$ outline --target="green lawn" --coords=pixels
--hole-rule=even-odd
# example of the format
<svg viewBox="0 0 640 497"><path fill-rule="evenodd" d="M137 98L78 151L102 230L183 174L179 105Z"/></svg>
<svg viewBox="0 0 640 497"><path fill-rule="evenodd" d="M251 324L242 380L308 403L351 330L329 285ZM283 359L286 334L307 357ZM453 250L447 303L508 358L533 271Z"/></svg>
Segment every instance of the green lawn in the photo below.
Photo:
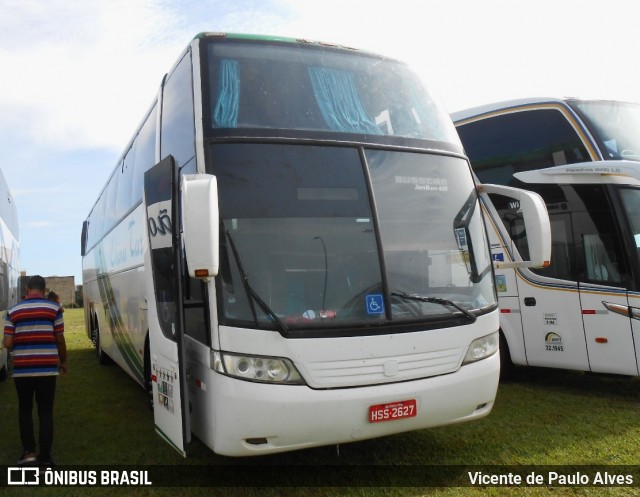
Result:
<svg viewBox="0 0 640 497"><path fill-rule="evenodd" d="M324 481L322 466L353 466L354 475L362 475L363 468L371 472L371 482L390 471L423 470L438 475L438 466L442 466L442 476L452 469L449 465L507 465L502 471L532 465L559 470L564 465L640 465L640 383L638 379L596 376L552 370L522 370L514 381L501 385L494 411L484 420L339 446L314 449L258 458L234 459L216 456L198 441L193 441L189 459L184 460L154 433L152 416L145 392L116 366L99 366L85 332L82 310L70 309L65 312L67 342L69 350L69 374L58 378L54 456L59 465L208 465L212 471L224 472L226 467L246 466L247 482L251 482L251 474L267 466L294 471L296 466L318 468L317 478L328 487L296 488L216 488L200 489L152 488L131 490L115 488L32 489L28 495L208 495L257 496L293 495L314 496L354 496L383 495L387 496L563 495L640 495L640 488L547 488L395 487L330 487L332 481ZM0 427L0 464L13 464L20 451L15 390L11 380L0 384ZM27 495L21 488L0 489L6 495Z"/></svg>

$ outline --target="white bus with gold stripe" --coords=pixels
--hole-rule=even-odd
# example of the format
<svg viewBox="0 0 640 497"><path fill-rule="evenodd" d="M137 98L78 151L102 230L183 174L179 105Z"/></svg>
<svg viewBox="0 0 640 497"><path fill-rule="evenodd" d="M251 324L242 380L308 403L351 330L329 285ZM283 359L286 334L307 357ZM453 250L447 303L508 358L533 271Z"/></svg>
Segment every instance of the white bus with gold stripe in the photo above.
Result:
<svg viewBox="0 0 640 497"><path fill-rule="evenodd" d="M452 116L474 171L481 181L518 187L536 192L544 198L550 216L552 232L551 266L538 269L499 270L495 273L501 310L502 370L508 373L511 364L539 366L624 375L639 375L640 350L640 161L640 105L632 103L597 100L537 98L498 103L458 112ZM515 247L504 246L496 229L491 231L493 257L496 262L507 261L519 250L524 253L527 234L523 231L517 205L505 198L491 197L500 219L496 224L514 239Z"/></svg>

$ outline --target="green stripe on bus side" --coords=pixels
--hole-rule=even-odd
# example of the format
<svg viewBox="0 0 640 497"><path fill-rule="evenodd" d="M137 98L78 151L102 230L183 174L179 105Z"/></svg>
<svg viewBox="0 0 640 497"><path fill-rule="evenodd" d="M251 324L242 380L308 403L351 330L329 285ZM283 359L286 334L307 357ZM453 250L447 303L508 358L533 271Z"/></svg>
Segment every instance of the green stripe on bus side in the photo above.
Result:
<svg viewBox="0 0 640 497"><path fill-rule="evenodd" d="M111 328L114 339L119 349L125 360L139 380L144 383L143 366L142 361L137 353L129 335L126 330L117 303L113 297L114 293L110 282L110 278L107 276L101 280L104 287L102 292L107 298L109 315Z"/></svg>
<svg viewBox="0 0 640 497"><path fill-rule="evenodd" d="M144 370L142 361L140 357L137 353L129 335L126 331L116 299L114 297L114 292L111 283L110 277L102 272L102 276L98 277L98 283L101 299L109 314L111 329L114 340L125 361L139 381L144 384ZM103 258L102 250L98 247L96 250L96 255L98 268L102 269L106 268L105 262Z"/></svg>
<svg viewBox="0 0 640 497"><path fill-rule="evenodd" d="M184 457L186 457L186 452L185 450L178 447L162 430L158 425L155 425L155 430L158 435L164 440L173 448L177 451Z"/></svg>

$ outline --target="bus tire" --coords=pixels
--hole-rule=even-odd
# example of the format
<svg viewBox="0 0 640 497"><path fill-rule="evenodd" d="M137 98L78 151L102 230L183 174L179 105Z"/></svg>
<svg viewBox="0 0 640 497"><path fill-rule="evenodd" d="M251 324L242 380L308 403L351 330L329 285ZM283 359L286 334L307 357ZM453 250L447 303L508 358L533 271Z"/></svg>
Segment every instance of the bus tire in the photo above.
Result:
<svg viewBox="0 0 640 497"><path fill-rule="evenodd" d="M103 350L100 343L100 333L99 328L97 324L97 319L94 323L95 328L92 332L95 338L95 344L96 356L100 365L108 365L112 363L112 361Z"/></svg>
<svg viewBox="0 0 640 497"><path fill-rule="evenodd" d="M499 349L501 366L500 369L500 381L508 381L513 378L514 374L515 367L512 361L510 356L510 352L508 344L501 330L499 333Z"/></svg>

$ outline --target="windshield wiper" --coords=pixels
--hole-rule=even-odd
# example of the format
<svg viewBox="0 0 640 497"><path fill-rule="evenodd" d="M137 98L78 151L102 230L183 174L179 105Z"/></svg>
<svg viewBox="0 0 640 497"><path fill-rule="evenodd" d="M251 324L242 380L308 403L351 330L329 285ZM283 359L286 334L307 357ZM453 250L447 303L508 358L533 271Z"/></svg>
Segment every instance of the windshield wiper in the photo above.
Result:
<svg viewBox="0 0 640 497"><path fill-rule="evenodd" d="M394 292L390 295L398 297L403 299L436 304L453 307L461 312L472 321L476 321L477 317L467 310L460 305L450 300L433 297L428 297L417 295L412 295L404 293Z"/></svg>
<svg viewBox="0 0 640 497"><path fill-rule="evenodd" d="M288 337L289 331L288 327L286 325L269 306L257 293L250 284L248 280L248 276L243 267L234 242L228 230L225 231L225 232L230 244L234 258L241 276L245 291L249 297L250 306L256 322L257 324L257 316L251 299L253 299L267 316L274 322L279 333L284 337Z"/></svg>

